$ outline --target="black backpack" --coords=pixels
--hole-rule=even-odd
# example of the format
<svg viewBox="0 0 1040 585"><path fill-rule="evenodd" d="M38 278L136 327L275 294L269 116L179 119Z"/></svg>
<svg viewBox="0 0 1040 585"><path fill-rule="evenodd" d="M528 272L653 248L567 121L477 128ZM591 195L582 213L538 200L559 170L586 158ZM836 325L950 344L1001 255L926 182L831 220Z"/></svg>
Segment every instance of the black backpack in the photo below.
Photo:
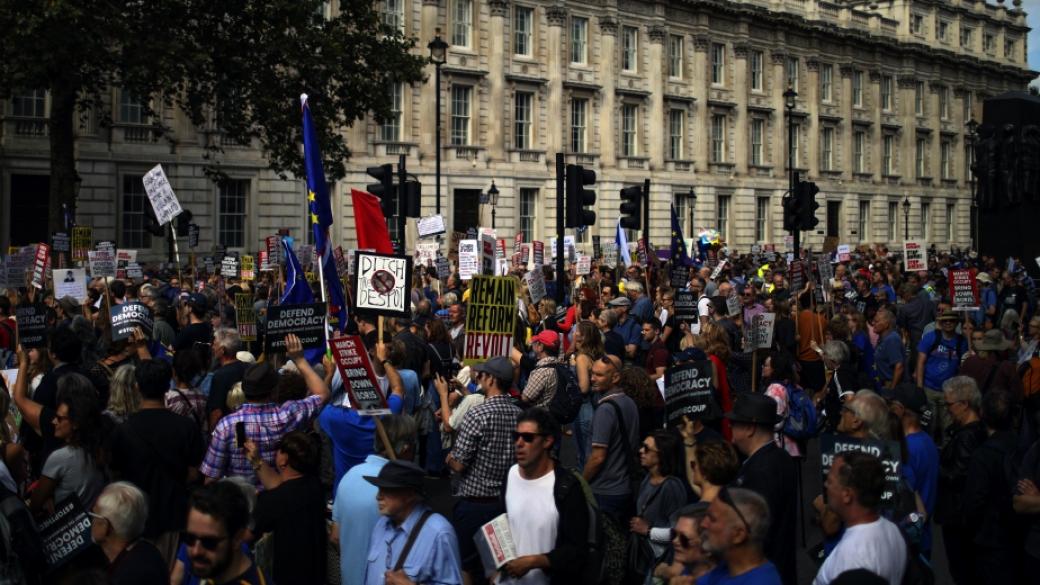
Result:
<svg viewBox="0 0 1040 585"><path fill-rule="evenodd" d="M42 542L31 514L25 504L17 494L0 484L0 584L12 584L19 585L39 582L39 577L45 573L47 565Z"/></svg>
<svg viewBox="0 0 1040 585"><path fill-rule="evenodd" d="M555 392L548 405L548 410L561 425L570 424L576 419L585 398L580 389L576 375L571 368L563 364L553 364L539 367L542 368L553 368L556 375L556 387Z"/></svg>

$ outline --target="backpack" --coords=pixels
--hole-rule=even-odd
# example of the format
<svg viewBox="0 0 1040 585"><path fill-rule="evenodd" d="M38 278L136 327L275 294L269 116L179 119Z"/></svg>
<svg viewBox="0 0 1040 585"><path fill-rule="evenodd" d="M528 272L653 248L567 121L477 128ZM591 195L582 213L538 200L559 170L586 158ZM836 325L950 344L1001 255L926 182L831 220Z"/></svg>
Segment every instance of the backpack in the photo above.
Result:
<svg viewBox="0 0 1040 585"><path fill-rule="evenodd" d="M788 401L788 414L784 421L782 434L797 440L805 440L816 436L819 431L819 416L813 401L803 389L797 386L784 384Z"/></svg>
<svg viewBox="0 0 1040 585"><path fill-rule="evenodd" d="M959 365L963 353L961 349L963 344L965 351L967 350L967 342L963 335L955 333L954 341L955 347L954 353L955 363ZM926 359L930 357L933 352L939 347L943 339L942 333L937 330L934 333L934 340L932 345L926 354Z"/></svg>
<svg viewBox="0 0 1040 585"><path fill-rule="evenodd" d="M47 568L42 543L31 514L25 504L17 494L0 485L0 585L21 585L38 582L38 576L43 574Z"/></svg>
<svg viewBox="0 0 1040 585"><path fill-rule="evenodd" d="M554 368L556 375L556 390L548 405L548 410L561 425L572 423L576 418L585 399L578 384L576 375L571 368L563 364L554 364L540 367L543 368Z"/></svg>
<svg viewBox="0 0 1040 585"><path fill-rule="evenodd" d="M588 509L588 544L586 560L582 572L584 576L583 583L590 585L620 585L625 573L626 563L627 541L621 530L613 520L599 509L589 486L581 474L574 470L569 470L577 483L576 489L581 489Z"/></svg>

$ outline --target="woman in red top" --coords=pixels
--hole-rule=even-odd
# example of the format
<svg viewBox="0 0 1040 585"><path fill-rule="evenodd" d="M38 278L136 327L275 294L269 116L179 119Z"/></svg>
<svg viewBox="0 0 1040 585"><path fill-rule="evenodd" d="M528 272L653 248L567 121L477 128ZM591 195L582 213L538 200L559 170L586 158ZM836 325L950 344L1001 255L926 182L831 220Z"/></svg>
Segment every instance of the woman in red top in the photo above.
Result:
<svg viewBox="0 0 1040 585"><path fill-rule="evenodd" d="M698 337L698 346L706 353L713 364L713 381L716 392L716 397L723 413L729 413L732 409L732 400L726 367L731 355L729 343L729 337L725 330L710 322L702 328L701 333ZM721 422L721 431L727 442L732 440L730 421L724 417Z"/></svg>

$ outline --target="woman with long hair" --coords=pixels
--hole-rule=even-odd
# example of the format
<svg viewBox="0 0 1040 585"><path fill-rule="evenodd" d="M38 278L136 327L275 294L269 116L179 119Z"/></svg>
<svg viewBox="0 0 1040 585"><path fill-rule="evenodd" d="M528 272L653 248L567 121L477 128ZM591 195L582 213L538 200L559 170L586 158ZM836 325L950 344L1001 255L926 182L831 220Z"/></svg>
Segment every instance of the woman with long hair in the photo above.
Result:
<svg viewBox="0 0 1040 585"><path fill-rule="evenodd" d="M682 472L682 460L679 454L679 440L675 432L659 428L643 439L639 452L640 464L648 473L641 483L636 502L636 516L630 520L630 532L634 535L647 539L653 554L653 560L644 566L636 567L642 574L638 576L645 580L656 565L656 561L664 556L668 549L671 538L671 516L686 503L686 488L679 476Z"/></svg>
<svg viewBox="0 0 1040 585"><path fill-rule="evenodd" d="M693 484L701 502L711 502L716 498L721 488L732 483L737 479L740 468L740 463L734 447L729 443L721 441L709 441L696 444L694 451L694 459L689 463L693 473Z"/></svg>
<svg viewBox="0 0 1040 585"><path fill-rule="evenodd" d="M131 364L124 364L118 368L112 376L109 388L110 392L107 407L102 414L109 417L117 424L124 422L128 416L138 411L140 407L141 397L135 386L135 366Z"/></svg>
<svg viewBox="0 0 1040 585"><path fill-rule="evenodd" d="M777 402L777 414L781 419L774 427L774 439L777 445L784 449L793 457L801 457L803 453L802 446L794 439L783 434L784 421L789 413L789 404L788 389L797 387L799 382L794 359L790 355L782 352L772 354L766 358L763 364L762 375L766 387L764 393Z"/></svg>
<svg viewBox="0 0 1040 585"><path fill-rule="evenodd" d="M724 414L732 411L732 399L726 366L731 356L731 352L728 333L721 327L712 323L709 323L702 327L701 334L697 338L696 346L703 350L713 365L713 383L716 401ZM727 441L732 440L730 421L723 417L720 422L719 430Z"/></svg>
<svg viewBox="0 0 1040 585"><path fill-rule="evenodd" d="M850 331L851 344L858 350L859 354L858 371L863 372L871 372L873 369L874 357L874 347L871 342L870 335L864 315L857 310L850 310L846 316Z"/></svg>
<svg viewBox="0 0 1040 585"><path fill-rule="evenodd" d="M590 393L592 389L591 378L591 372L593 364L605 355L603 337L597 326L591 321L578 321L573 330L573 342L570 364L574 368L579 387L584 398L583 402L573 426L574 436L578 446L578 462L579 468L583 468L591 449L591 425L594 411Z"/></svg>
<svg viewBox="0 0 1040 585"><path fill-rule="evenodd" d="M50 355L46 348L35 347L28 350L29 360L30 393L34 392L40 383L46 373L47 373L53 368L53 364L50 358Z"/></svg>
<svg viewBox="0 0 1040 585"><path fill-rule="evenodd" d="M624 367L620 374L619 386L636 404L639 415L639 437L646 437L655 429L659 428L664 408L663 399L654 382L648 375L643 367L633 366Z"/></svg>

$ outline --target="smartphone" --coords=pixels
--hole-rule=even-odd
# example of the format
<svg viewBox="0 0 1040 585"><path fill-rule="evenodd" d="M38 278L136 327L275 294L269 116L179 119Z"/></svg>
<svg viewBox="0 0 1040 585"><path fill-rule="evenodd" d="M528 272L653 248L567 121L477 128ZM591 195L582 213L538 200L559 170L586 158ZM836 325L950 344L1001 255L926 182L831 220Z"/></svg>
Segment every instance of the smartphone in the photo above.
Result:
<svg viewBox="0 0 1040 585"><path fill-rule="evenodd" d="M240 421L235 424L236 439L238 448L243 448L244 444L247 439L245 427L245 423L242 421Z"/></svg>

